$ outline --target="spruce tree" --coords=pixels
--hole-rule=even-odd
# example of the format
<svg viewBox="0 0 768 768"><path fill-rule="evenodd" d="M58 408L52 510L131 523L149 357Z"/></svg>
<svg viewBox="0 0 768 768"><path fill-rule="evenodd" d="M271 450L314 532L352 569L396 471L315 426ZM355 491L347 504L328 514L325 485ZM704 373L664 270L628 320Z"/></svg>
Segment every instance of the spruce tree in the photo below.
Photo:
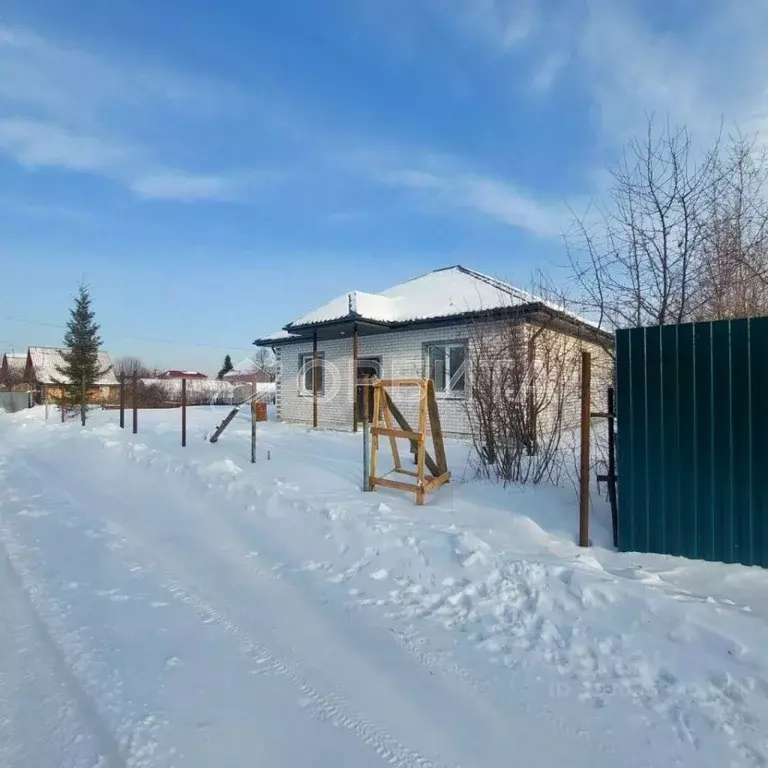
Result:
<svg viewBox="0 0 768 768"><path fill-rule="evenodd" d="M226 354L223 365L217 376L219 380L223 379L224 375L234 369L230 354Z"/></svg>
<svg viewBox="0 0 768 768"><path fill-rule="evenodd" d="M64 339L65 348L62 352L63 365L57 367L57 371L62 377L62 385L66 393L66 402L70 404L79 404L82 426L86 421L88 389L107 372L99 367L98 356L101 339L99 335L99 325L95 323L89 291L86 285L80 283L73 307L70 311L70 317Z"/></svg>

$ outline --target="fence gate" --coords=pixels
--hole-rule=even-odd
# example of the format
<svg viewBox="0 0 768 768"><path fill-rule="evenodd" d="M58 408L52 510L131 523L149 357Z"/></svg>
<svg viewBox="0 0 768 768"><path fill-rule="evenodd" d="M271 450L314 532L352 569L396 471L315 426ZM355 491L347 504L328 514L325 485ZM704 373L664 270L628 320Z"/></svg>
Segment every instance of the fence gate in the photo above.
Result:
<svg viewBox="0 0 768 768"><path fill-rule="evenodd" d="M768 566L768 318L745 319L623 330L616 333L618 430L617 437L619 524L619 548L626 551L657 552L711 560Z"/></svg>

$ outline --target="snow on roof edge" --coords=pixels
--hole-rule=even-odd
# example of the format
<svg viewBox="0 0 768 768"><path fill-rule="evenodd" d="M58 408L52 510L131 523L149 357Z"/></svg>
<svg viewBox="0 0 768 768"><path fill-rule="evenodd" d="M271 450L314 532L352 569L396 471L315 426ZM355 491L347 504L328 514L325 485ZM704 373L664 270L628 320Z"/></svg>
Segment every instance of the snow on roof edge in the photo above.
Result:
<svg viewBox="0 0 768 768"><path fill-rule="evenodd" d="M268 337L259 341L280 341L303 336L291 334L291 330L332 323L347 319L359 319L400 325L420 321L433 321L520 307L530 304L540 304L596 331L601 331L598 325L555 303L492 276L458 265L434 270L398 284L376 294L354 291L343 294L285 325L285 335Z"/></svg>

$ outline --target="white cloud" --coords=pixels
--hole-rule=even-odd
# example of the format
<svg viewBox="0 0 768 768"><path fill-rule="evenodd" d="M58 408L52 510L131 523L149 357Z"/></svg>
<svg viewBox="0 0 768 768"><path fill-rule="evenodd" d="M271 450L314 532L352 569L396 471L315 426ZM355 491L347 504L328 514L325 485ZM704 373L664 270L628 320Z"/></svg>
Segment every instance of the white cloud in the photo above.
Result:
<svg viewBox="0 0 768 768"><path fill-rule="evenodd" d="M548 91L554 84L558 76L568 61L568 56L564 51L556 50L545 55L537 64L534 69L531 79L531 85L534 90L541 92Z"/></svg>
<svg viewBox="0 0 768 768"><path fill-rule="evenodd" d="M747 130L765 123L768 116L768 99L765 94L768 54L763 33L768 25L768 4L763 0L742 0L735 2L700 0L693 11L670 22L667 17L643 12L643 7L632 0L587 0L584 14L575 17L568 9L550 19L550 26L561 31L556 35L569 52L569 70L584 86L591 100L601 138L614 146L620 145L631 135L643 130L646 115L652 113L675 124L687 125L701 143L709 143L724 121L727 128L736 123Z"/></svg>
<svg viewBox="0 0 768 768"><path fill-rule="evenodd" d="M199 174L186 170L166 170L161 151L150 136L153 132L184 121L216 119L229 110L236 111L240 94L235 88L204 77L191 77L142 64L133 64L57 44L28 32L0 26L0 111L11 116L0 119L0 151L26 167L50 167L101 175L149 198L187 200L222 199L231 185L225 174ZM149 124L142 118L149 113L154 118Z"/></svg>
<svg viewBox="0 0 768 768"><path fill-rule="evenodd" d="M20 164L35 167L56 167L79 171L104 172L115 170L128 161L134 153L129 147L97 137L74 134L59 126L37 121L18 119L0 120L0 148Z"/></svg>
<svg viewBox="0 0 768 768"><path fill-rule="evenodd" d="M237 184L235 180L229 177L220 175L198 175L181 172L165 171L150 174L136 178L131 185L131 189L138 194L146 198L185 200L189 201L198 200L219 200L232 199L237 191Z"/></svg>
<svg viewBox="0 0 768 768"><path fill-rule="evenodd" d="M415 191L444 208L464 208L491 218L501 223L521 229L541 237L555 237L560 235L567 211L562 203L546 200L532 193L519 189L515 184L474 173L470 173L448 168L438 171L433 168L428 171L413 169L386 170L377 174L380 181L387 185ZM436 165L433 159L429 164Z"/></svg>

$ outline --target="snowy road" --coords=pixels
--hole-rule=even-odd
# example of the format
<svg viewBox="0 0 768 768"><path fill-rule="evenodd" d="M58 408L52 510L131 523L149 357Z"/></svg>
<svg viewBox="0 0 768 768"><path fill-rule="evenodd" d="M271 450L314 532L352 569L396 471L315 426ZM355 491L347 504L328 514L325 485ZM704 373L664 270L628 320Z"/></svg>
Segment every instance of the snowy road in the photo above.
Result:
<svg viewBox="0 0 768 768"><path fill-rule="evenodd" d="M328 451L313 452L308 435L269 424L256 469L244 462L246 444L235 436L215 447L196 439L184 453L172 447L178 435L160 421L137 438L106 424L82 432L73 426L50 426L31 420L4 422L0 452L0 605L0 762L9 768L57 766L398 766L408 768L522 765L553 766L766 765L761 738L768 688L756 659L741 653L742 679L722 667L721 696L686 707L687 698L710 692L667 671L666 683L652 663L665 646L648 650L646 702L621 680L632 676L638 650L624 652L611 632L581 668L546 650L580 653L573 639L593 630L553 626L536 586L546 566L527 563L522 581L531 610L516 592L500 600L489 594L493 571L485 582L458 578L491 557L488 543L453 525L421 532L418 510L397 496L356 494L356 462L334 447L348 436L326 436ZM464 621L487 598L507 639ZM679 627L693 625L677 654L703 637L696 613L710 605L694 599ZM453 562L445 564L442 551L430 551L436 531L451 537ZM558 569L557 587L573 591L574 571ZM595 624L610 622L611 591L607 590ZM768 640L763 621L748 617L757 642ZM705 654L719 652L722 635L709 633ZM611 680L599 672L602 655L614 657ZM667 632L666 596L653 613ZM216 415L201 413L198 438ZM460 519L460 493L449 501ZM262 461L268 447L275 460Z"/></svg>

